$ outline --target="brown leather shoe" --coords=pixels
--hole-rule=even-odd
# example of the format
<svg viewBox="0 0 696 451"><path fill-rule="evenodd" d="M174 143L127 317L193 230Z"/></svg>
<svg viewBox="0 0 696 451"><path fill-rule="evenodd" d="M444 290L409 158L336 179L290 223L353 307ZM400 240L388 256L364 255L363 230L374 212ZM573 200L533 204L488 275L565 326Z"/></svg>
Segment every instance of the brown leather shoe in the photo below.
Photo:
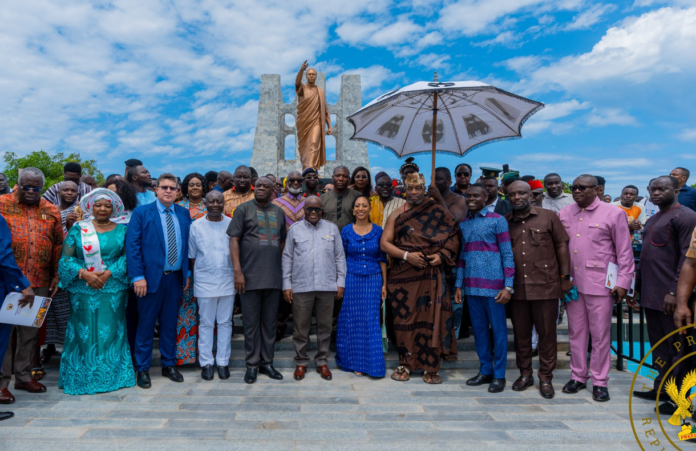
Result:
<svg viewBox="0 0 696 451"><path fill-rule="evenodd" d="M43 393L47 391L46 387L42 384L34 380L29 380L28 382L24 382L16 381L14 387L17 390L24 390L30 393Z"/></svg>
<svg viewBox="0 0 696 451"><path fill-rule="evenodd" d="M0 404L11 404L15 402L15 398L12 394L7 388L2 388L4 389L0 389Z"/></svg>
<svg viewBox="0 0 696 451"><path fill-rule="evenodd" d="M523 391L530 387L534 385L534 380L533 376L528 377L520 376L512 385L513 392L514 391Z"/></svg>
<svg viewBox="0 0 696 451"><path fill-rule="evenodd" d="M329 369L327 365L322 365L316 369L317 373L321 373L321 378L327 380L332 380L332 374Z"/></svg>
<svg viewBox="0 0 696 451"><path fill-rule="evenodd" d="M539 389L541 396L545 398L546 399L552 399L555 395L555 391L550 381L540 381L540 385Z"/></svg>
<svg viewBox="0 0 696 451"><path fill-rule="evenodd" d="M301 366L297 365L294 374L294 378L296 381L300 381L304 379L307 370L306 366Z"/></svg>

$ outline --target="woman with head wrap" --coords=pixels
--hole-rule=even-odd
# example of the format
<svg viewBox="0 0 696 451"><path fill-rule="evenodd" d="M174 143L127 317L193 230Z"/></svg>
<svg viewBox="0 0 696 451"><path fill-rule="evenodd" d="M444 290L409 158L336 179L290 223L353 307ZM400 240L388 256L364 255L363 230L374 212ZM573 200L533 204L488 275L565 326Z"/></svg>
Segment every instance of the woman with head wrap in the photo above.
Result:
<svg viewBox="0 0 696 451"><path fill-rule="evenodd" d="M183 296L180 305L177 323L176 364L179 365L196 363L197 358L197 347L199 319L199 312L197 300L193 295L193 282L190 289L183 292ZM177 204L189 210L191 223L206 216L207 210L204 200L205 196L208 192L208 185L203 174L193 172L185 177L181 186L182 199Z"/></svg>
<svg viewBox="0 0 696 451"><path fill-rule="evenodd" d="M126 301L130 282L127 274L125 248L126 226L111 221L124 213L123 203L117 194L105 188L99 188L83 196L80 206L84 212L90 214L90 220L81 221L69 231L63 245L63 254L59 264L60 288L69 292L71 307L71 315L68 324L62 354L58 386L68 394L78 395L108 392L135 385L135 377L126 332Z"/></svg>

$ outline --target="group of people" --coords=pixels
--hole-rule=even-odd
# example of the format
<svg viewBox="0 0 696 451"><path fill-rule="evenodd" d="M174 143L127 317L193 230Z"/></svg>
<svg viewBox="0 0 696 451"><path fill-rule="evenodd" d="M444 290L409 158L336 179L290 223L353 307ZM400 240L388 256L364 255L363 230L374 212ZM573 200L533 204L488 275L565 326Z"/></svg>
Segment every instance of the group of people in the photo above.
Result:
<svg viewBox="0 0 696 451"><path fill-rule="evenodd" d="M483 168L477 181L469 164L437 169L430 188L412 157L401 167L398 182L382 171L373 178L367 168L335 167L330 185L321 190L319 170L290 171L286 177L260 176L251 168L239 165L234 172L190 173L182 180L167 172L153 180L141 161L127 160L125 175L109 175L100 188L87 184L76 162L65 165L65 179L44 192L44 175L36 168L23 168L13 191L0 173L0 301L10 292L22 292L21 305L33 304L35 295L54 299L42 329L0 324L0 404L15 402L8 385L14 373L16 390L43 393L42 367L61 345L59 387L69 394L93 394L133 386L151 388L150 368L155 334L159 339L162 375L176 383L184 380L177 366L199 362L202 380L228 379L233 315L242 312L247 383L255 383L259 373L278 380L284 377L274 366L274 342L283 339L292 314L297 382L306 377L312 317L316 317L316 372L329 381L330 342L335 339L337 367L360 376L385 377L388 342L398 351L399 363L390 378L406 382L417 371L427 384L439 384L441 361L457 360L457 340L473 332L480 368L466 383L496 393L505 390L508 345L507 318L512 320L518 377L511 386L517 392L535 386L531 359L539 355L539 395L550 400L556 395L552 382L557 356L557 326L567 312L572 375L562 392L577 393L592 379L594 401L608 401L612 315L615 303L626 299L631 307L644 306L652 344L692 319L690 300L696 284L696 189L688 187L689 170L680 168L652 180L643 200L635 186L626 186L616 206L604 199L604 178L587 174L577 176L567 190L559 174L548 174L541 180L507 169ZM663 372L690 350L684 335L675 335L657 347L654 356L667 362L651 389L636 394L654 401ZM634 243L643 242L638 266L634 265ZM611 288L606 283L610 266L619 271Z"/></svg>

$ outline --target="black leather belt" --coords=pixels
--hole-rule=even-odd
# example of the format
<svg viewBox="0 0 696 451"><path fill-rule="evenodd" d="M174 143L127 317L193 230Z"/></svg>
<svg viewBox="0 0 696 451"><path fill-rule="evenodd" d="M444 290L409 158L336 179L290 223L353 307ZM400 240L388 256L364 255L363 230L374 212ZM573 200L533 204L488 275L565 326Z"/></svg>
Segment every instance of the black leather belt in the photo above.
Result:
<svg viewBox="0 0 696 451"><path fill-rule="evenodd" d="M163 273L164 275L168 275L177 271L164 271Z"/></svg>

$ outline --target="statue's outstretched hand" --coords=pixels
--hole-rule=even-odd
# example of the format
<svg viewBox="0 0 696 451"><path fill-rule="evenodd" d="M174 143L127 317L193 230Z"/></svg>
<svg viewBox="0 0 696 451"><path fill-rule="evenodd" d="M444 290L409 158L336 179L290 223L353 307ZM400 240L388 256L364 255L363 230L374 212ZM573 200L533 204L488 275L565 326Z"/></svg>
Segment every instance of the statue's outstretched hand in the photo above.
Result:
<svg viewBox="0 0 696 451"><path fill-rule="evenodd" d="M301 67L301 71L303 72L308 68L308 64L306 59L304 63L303 63Z"/></svg>

